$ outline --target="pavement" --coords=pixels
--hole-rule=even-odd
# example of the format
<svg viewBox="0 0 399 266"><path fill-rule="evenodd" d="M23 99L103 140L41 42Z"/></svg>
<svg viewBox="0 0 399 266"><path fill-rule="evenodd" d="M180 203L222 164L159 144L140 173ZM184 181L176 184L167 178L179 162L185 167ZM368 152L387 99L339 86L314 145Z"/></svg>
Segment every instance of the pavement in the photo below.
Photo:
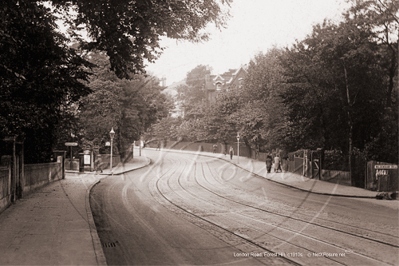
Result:
<svg viewBox="0 0 399 266"><path fill-rule="evenodd" d="M94 222L89 203L89 195L91 188L101 180L110 174L110 170L106 170L101 174L90 172L80 173L67 170L65 179L55 181L31 193L13 204L0 214L0 265L106 265L106 261ZM120 164L113 168L113 174L117 175L143 167L150 163L149 158L136 156L130 163Z"/></svg>
<svg viewBox="0 0 399 266"><path fill-rule="evenodd" d="M65 179L53 182L33 192L24 198L20 199L0 214L0 265L106 265L106 261L94 222L89 203L89 194L92 187L102 179L110 175L118 175L144 167L150 163L149 159L145 157L146 150L156 150L146 147L142 152L142 157L137 156L131 161L124 164L120 163L111 171L107 168L103 173L67 171ZM298 189L319 194L357 198L374 202L398 210L398 201L375 200L377 192L306 178L302 176L288 172L282 173L266 173L265 163L247 158L234 156L233 160L229 159L228 155L200 152L201 155L220 159L250 172L250 174ZM196 154L196 152L164 149L163 152L175 152Z"/></svg>

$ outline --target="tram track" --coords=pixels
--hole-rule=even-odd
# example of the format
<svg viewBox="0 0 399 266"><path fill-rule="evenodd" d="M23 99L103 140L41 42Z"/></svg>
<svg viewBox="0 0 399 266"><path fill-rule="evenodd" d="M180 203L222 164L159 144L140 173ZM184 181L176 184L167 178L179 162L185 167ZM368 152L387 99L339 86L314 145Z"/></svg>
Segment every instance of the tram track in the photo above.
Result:
<svg viewBox="0 0 399 266"><path fill-rule="evenodd" d="M168 184L169 191L165 191L165 187L160 183L163 178L168 177L168 179L173 176L165 174L155 179L155 178L151 180L149 185L152 196L160 203L176 214L186 219L211 233L229 245L235 247L245 253L249 250L257 254L266 253L274 254L272 251L225 228L205 218L198 215L189 208L187 208L177 203L171 199L170 193L176 193ZM300 264L291 259L279 256L262 258L262 260L258 260L261 264L280 263L294 265L300 265ZM180 179L186 167L185 165L178 176ZM173 173L176 173L176 169Z"/></svg>
<svg viewBox="0 0 399 266"><path fill-rule="evenodd" d="M113 200L108 202L113 206L110 210L116 210L116 206L123 205L119 219L114 218L115 212L105 213L108 219L104 225L105 240L119 241L113 256L125 258L129 261L138 261L142 263L149 259L153 265L163 261L174 263L194 262L198 259L204 263L221 262L228 264L274 265L278 264L303 265L397 265L398 238L390 233L389 229L394 227L392 223L367 231L376 219L357 225L357 215L348 215L338 207L352 209L365 217L369 212L364 212L351 202L342 201L338 198L316 195L295 191L282 185L267 182L252 172L220 160L199 155L187 155L167 156L162 151L148 168L142 170L138 176L129 176L114 184L109 182L107 191L121 191L119 202ZM151 252L154 248L160 251L160 256L153 257ZM385 217L385 212L379 212L365 205L373 214L380 213ZM292 192L292 196L283 199L280 197ZM110 199L113 195L107 194L105 198ZM109 230L115 226L114 234ZM126 237L126 233L136 238Z"/></svg>
<svg viewBox="0 0 399 266"><path fill-rule="evenodd" d="M311 220L315 217L305 214L299 214L309 219L303 219L292 217L292 215L287 215L270 211L263 208L258 207L248 203L243 203L242 199L238 200L226 196L226 194L219 193L202 185L198 183L202 187L212 193L220 197L245 206L264 212L270 213L274 215L278 215L284 218L287 218L310 224L350 235L382 244L392 247L399 248L397 236L367 229L356 227L352 225L341 223L335 221L329 220L319 217L317 217L317 221L321 221L327 223L332 223L333 225L347 227L347 229L358 230L365 230L369 234L374 234L380 236L380 239L368 237L363 235L350 232L339 229L329 226L323 225L319 223L308 221ZM211 167L206 163L210 173L215 181L217 181L220 186L227 188L225 184L211 172ZM210 186L214 188L214 183L211 183L206 177L204 172L203 175ZM388 238L390 242L381 240L384 237ZM230 185L227 189L231 189ZM238 190L244 193L241 189Z"/></svg>
<svg viewBox="0 0 399 266"><path fill-rule="evenodd" d="M255 230L263 236L267 235L270 232L263 232L262 230L264 225L274 228L278 228L279 231L283 230L289 233L289 235L295 235L296 239L300 236L309 240L317 242L323 245L328 245L333 248L340 248L344 254L345 250L341 248L325 241L320 241L320 240L302 233L298 233L298 231L291 230L286 228L283 228L278 225L268 223L262 220L256 219L253 217L245 214L245 212L234 212L238 219L239 223L253 231ZM318 253L315 249L311 249L305 248L299 244L289 240L276 236L276 234L268 235L269 240L271 238L277 239L280 243L289 244L291 248L295 248L301 251L296 253L310 254L308 253ZM325 259L329 260L334 263L341 264L345 264L333 258L328 257L324 259L323 264L328 265L331 263L326 262ZM196 197L196 194L191 192L186 189L187 192L191 194L191 196L195 197L199 200L206 202L210 199L210 197L205 200L201 198ZM259 224L257 225L250 225L249 219L250 220ZM182 189L185 189L179 178L178 182ZM380 265L385 262L377 261L377 264ZM201 186L199 183L197 178L195 178L196 183ZM274 250L273 249L274 253L279 253L279 250ZM256 241L257 236L256 238L250 241ZM361 254L356 254L359 256L364 256ZM314 258L311 263L315 263ZM171 187L171 189L175 189L175 187ZM367 259L371 259L368 256ZM310 245L313 246L318 246L316 245ZM197 175L194 176L197 177Z"/></svg>
<svg viewBox="0 0 399 266"><path fill-rule="evenodd" d="M330 234L334 234L336 233L349 235L346 237L355 237L361 240L366 241L370 241L381 245L385 245L389 248L398 248L399 246L390 242L385 242L378 239L371 238L345 231L334 228L310 221L297 218L266 210L262 208L257 207L250 204L244 203L240 200L240 201L231 199L231 197L227 197L208 188L198 182L198 179L196 179L197 185L201 187L211 193L226 200L229 200L237 204L245 206L252 209L270 214L275 216L279 216L286 219L274 226L281 229L284 223L288 223L288 219L297 221L303 223L307 226L309 225L332 231ZM326 241L317 239L307 234L299 233L305 237L309 237L319 242L340 248L345 252L346 248L335 244L326 242ZM376 259L367 255L360 253L354 252L351 254L356 254L358 255L380 263L388 264L393 263ZM202 171L202 175L204 179L210 186L210 187L215 188L215 184L210 182L203 170L203 164L201 164ZM392 237L391 242L398 241L398 240L395 236L378 232L373 232L385 236ZM211 171L211 167L206 163L208 167L209 171L215 181L217 180ZM292 231L292 233L298 234L298 232L291 230L285 227L284 229ZM226 186L220 182L220 180L217 182L221 185ZM353 228L354 226L344 224L347 226ZM368 246L371 244L367 242ZM341 225L341 223L336 223Z"/></svg>
<svg viewBox="0 0 399 266"><path fill-rule="evenodd" d="M253 217L240 213L241 217L247 219L252 219L252 220L273 226L281 230L283 229L293 234L300 235L304 237L325 245L328 245L332 247L341 249L344 253L345 248L329 242L320 240L312 236L295 231L288 228L284 228L279 224L275 225L266 223ZM247 204L243 204L242 202L234 201L215 192L210 190L198 182L197 175L195 175L195 179L196 185L201 187L211 193L217 196L243 206L255 209L260 211L267 212L274 215L278 215L287 219L293 219L292 217L282 215L269 212L264 210ZM200 213L197 216L209 222L215 223L201 216L202 210L191 207L183 207L184 203L184 196L180 195L178 196L182 199L173 202L174 205L192 214L193 215L197 215L194 213ZM178 178L178 183L181 189L175 186L177 184L171 185L169 176L167 183L169 187L170 191L179 192L183 190L190 194L193 197L204 202L204 204L210 204L208 201L197 197L196 194L191 192L184 187L181 182L181 174ZM295 218L294 220L302 222L309 226L309 225L322 227L323 229L336 231L338 232L347 234L346 232L329 227L324 226L314 223L310 223L307 221ZM354 252L356 255L377 263L376 265L386 264L388 265L386 261L382 261L360 253ZM202 175L208 183L209 182L206 178L203 168L202 163L201 165ZM379 243L390 245L390 243L380 242L382 241L375 241ZM362 237L357 235L356 235L348 233L354 237ZM342 264L340 262L333 259L330 259L337 263ZM373 241L374 239L364 238L365 239ZM228 232L235 234L232 230ZM162 193L162 192L158 186L158 190ZM192 183L188 185L192 187ZM157 184L159 186L158 182L161 180L158 180ZM252 241L246 238L246 240ZM182 173L185 171L183 169ZM310 252L312 250L307 250Z"/></svg>

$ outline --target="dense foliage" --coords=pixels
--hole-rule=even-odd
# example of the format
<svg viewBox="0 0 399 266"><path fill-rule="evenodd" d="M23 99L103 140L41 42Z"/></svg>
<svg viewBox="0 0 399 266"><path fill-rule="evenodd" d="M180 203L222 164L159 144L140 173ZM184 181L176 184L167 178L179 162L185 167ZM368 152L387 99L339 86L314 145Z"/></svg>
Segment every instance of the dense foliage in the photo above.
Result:
<svg viewBox="0 0 399 266"><path fill-rule="evenodd" d="M156 85L156 81L136 76L145 72L145 61L153 62L162 51L159 41L162 36L193 41L208 40L208 34L202 30L211 22L222 28L227 17L230 0L180 1L165 0L143 1L109 0L58 0L44 1L22 0L3 0L0 9L0 122L2 126L0 130L1 139L9 135L18 136L25 139L25 158L28 163L43 162L49 160L52 149L59 143L77 139L81 127L79 123L95 123L96 118L79 119L78 114L90 111L92 116L99 107L94 104L104 104L102 113L117 120L111 124L99 119L99 127L113 126L119 130L130 129L132 123L136 130L118 133L119 139L132 140L151 123L164 116L167 110L158 103L165 101ZM93 66L86 57L90 52L106 54L111 74L105 72L106 77L89 79ZM59 32L56 21L60 18L68 28L65 34ZM84 138L93 141L96 129L85 129L88 134ZM86 32L87 36L81 37L80 31ZM71 46L76 41L79 45Z"/></svg>
<svg viewBox="0 0 399 266"><path fill-rule="evenodd" d="M76 51L67 45L67 39L61 34L55 31L55 18L49 9L34 2L26 1L3 1L0 11L0 122L2 126L0 130L0 136L17 135L21 138L25 138L26 162L42 161L48 158L56 138L57 127L61 126L72 116L68 111L73 102L77 101L80 97L88 94L91 90L79 81L87 80L88 74L85 69L90 64L79 56Z"/></svg>
<svg viewBox="0 0 399 266"><path fill-rule="evenodd" d="M224 5L228 6L232 0L223 0L219 1L211 0L198 1L186 0L181 1L169 0L135 1L120 0L51 0L54 5L61 8L71 8L78 14L68 20L72 30L77 30L79 26L84 26L91 40L90 41L80 40L85 49L105 51L110 59L111 68L119 78L128 78L130 73L136 74L145 71L145 60L154 61L163 49L159 43L161 35L171 38L188 40L197 42L207 40L210 36L202 30L210 23L214 23L218 27L224 26L228 11L224 9Z"/></svg>
<svg viewBox="0 0 399 266"><path fill-rule="evenodd" d="M91 53L89 61L95 62L98 67L94 68L93 76L90 79L88 85L93 92L79 101L80 111L78 115L79 119L79 130L76 135L79 138L83 148L90 149L97 147L103 150L106 148L105 143L110 140L109 131L113 128L116 133L114 141L116 149L114 153L123 153L135 140L139 140L142 133L153 123L167 116L172 106L171 101L165 94L161 93L164 88L159 85L159 80L150 76L145 77L141 75L137 75L132 79L119 79L110 69L110 65L107 56L102 53Z"/></svg>
<svg viewBox="0 0 399 266"><path fill-rule="evenodd" d="M204 139L222 142L233 141L238 131L247 145L260 150L283 149L287 151L294 151L302 149L318 149L335 151L341 157L340 170L351 170L353 157L394 163L398 163L398 60L399 2L392 0L352 1L352 6L344 12L342 22L336 23L327 20L314 26L313 31L304 39L298 41L289 48L282 49L274 48L265 53L259 53L249 62L243 86L227 92L220 92L215 101L199 105L206 108L198 108L190 101L191 113L196 110L195 116L188 116L183 119L171 121L169 129L173 136L193 141ZM200 94L199 89L189 85L190 95ZM153 128L152 136L156 136L156 128ZM163 128L167 128L167 123L163 123Z"/></svg>

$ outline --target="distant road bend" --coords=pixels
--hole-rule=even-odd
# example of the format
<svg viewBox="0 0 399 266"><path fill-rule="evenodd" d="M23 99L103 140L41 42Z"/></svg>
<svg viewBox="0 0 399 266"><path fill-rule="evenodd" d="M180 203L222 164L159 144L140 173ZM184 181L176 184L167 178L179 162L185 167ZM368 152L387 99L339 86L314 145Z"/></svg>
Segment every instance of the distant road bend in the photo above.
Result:
<svg viewBox="0 0 399 266"><path fill-rule="evenodd" d="M90 197L90 203L97 228L108 264L171 265L183 264L188 265L371 265L398 265L399 243L398 217L397 212L390 208L373 204L374 199L364 200L311 194L274 183L243 170L223 160L192 154L143 150L143 155L149 157L153 162L150 166L119 176L108 176L93 188Z"/></svg>

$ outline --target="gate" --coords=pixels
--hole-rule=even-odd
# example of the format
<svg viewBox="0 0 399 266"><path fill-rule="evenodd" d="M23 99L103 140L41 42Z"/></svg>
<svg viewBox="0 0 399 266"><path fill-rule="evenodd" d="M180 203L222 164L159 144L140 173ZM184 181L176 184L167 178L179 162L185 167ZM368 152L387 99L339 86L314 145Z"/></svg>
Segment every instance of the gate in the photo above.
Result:
<svg viewBox="0 0 399 266"><path fill-rule="evenodd" d="M321 179L320 172L321 174L320 160L317 158L316 158L312 160L312 178L320 180Z"/></svg>
<svg viewBox="0 0 399 266"><path fill-rule="evenodd" d="M303 175L303 160L304 162L303 158L298 157L294 157L294 173L301 175Z"/></svg>
<svg viewBox="0 0 399 266"><path fill-rule="evenodd" d="M315 151L311 151L311 164L312 178L315 179L321 180L322 159L322 151L319 149Z"/></svg>

